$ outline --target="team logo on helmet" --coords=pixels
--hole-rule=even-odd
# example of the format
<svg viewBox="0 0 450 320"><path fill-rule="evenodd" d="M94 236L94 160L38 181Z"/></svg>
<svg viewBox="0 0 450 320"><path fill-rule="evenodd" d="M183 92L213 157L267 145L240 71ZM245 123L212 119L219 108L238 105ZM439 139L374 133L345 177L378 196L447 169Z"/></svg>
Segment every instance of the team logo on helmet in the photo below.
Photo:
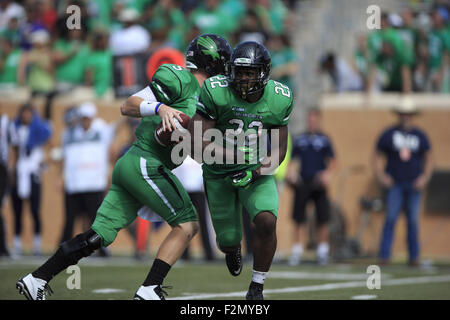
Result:
<svg viewBox="0 0 450 320"><path fill-rule="evenodd" d="M201 46L205 48L201 51L206 55L210 55L211 56L213 60L220 59L220 56L217 50L217 46L215 42L209 37L208 36L206 37L199 37L197 41L197 43Z"/></svg>

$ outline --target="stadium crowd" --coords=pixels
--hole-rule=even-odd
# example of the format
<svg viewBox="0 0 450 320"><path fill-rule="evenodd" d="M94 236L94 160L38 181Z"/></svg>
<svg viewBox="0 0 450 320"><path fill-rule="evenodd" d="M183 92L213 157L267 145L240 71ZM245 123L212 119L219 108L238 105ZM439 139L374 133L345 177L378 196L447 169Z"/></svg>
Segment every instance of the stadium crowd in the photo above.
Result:
<svg viewBox="0 0 450 320"><path fill-rule="evenodd" d="M450 10L448 2L442 1L435 1L429 11L419 10L414 10L409 7L405 8L400 12L382 12L380 22L380 29L371 30L357 37L352 61L349 63L341 57L336 56L335 52L330 52L322 56L319 63L320 72L329 76L333 85L333 91L339 92L348 91L364 91L407 92L425 92L450 93L449 55L450 45L450 23L449 14Z"/></svg>
<svg viewBox="0 0 450 320"><path fill-rule="evenodd" d="M184 52L190 40L201 33L213 33L226 37L233 44L246 40L257 40L269 45L272 52L273 78L287 80L296 71L291 64L297 59L285 35L292 31L294 17L291 9L296 1L266 0L252 0L246 1L228 0L224 1L212 0L203 1L189 0L178 1L174 0L157 1L153 0L95 0L91 1L73 0L68 1L42 0L25 0L21 1L1 0L0 5L0 88L3 92L20 87L27 87L33 95L45 94L51 99L55 95L69 92L76 87L92 87L94 98L105 98L112 94L111 90L113 78L113 56L130 55L141 53L149 54L162 47L171 47ZM66 25L77 20L68 20L76 11L65 10L74 5L80 8L80 25L70 30Z"/></svg>
<svg viewBox="0 0 450 320"><path fill-rule="evenodd" d="M366 90L372 90L375 86L384 91L423 92L450 92L448 68L450 44L449 4L446 5L438 3L428 12L420 11L416 12L410 8L406 8L399 13L389 13L385 12L381 14L381 29L372 31L368 34L358 37L358 44L354 53L354 63Z"/></svg>

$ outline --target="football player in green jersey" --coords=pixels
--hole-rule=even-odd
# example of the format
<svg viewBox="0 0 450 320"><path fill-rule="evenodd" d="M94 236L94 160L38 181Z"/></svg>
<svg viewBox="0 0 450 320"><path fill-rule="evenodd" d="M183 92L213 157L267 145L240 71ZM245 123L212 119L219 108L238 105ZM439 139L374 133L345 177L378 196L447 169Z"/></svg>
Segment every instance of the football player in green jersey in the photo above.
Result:
<svg viewBox="0 0 450 320"><path fill-rule="evenodd" d="M225 253L227 267L233 276L239 275L242 269L241 246L241 213L243 205L249 213L256 227L253 248L253 277L246 298L250 300L263 300L263 283L271 264L276 248L276 224L278 209L278 194L272 173L283 160L286 155L288 131L287 126L293 106L293 99L291 91L287 86L269 79L271 59L267 49L257 42L243 42L234 48L227 69L227 76L219 75L208 79L202 87L196 114L190 122L189 130L194 137L191 141L191 152L196 160L203 161L203 175L206 194L219 248ZM238 150L247 150L247 160L255 160L246 162L221 163L220 158L227 157L232 149L236 154ZM195 149L197 140L195 127L200 127L204 137L202 145L201 160L198 156L199 152ZM223 141L207 141L208 131L212 129L223 133ZM264 131L270 132L270 146L266 157L262 156L265 150L261 150L264 144L254 142L265 140ZM207 160L205 152L212 142L220 146L214 154L215 161ZM244 139L239 139L240 135L244 135ZM245 142L239 146L239 141Z"/></svg>
<svg viewBox="0 0 450 320"><path fill-rule="evenodd" d="M17 282L17 289L30 300L43 300L49 288L48 283L53 277L69 266L76 264L81 258L89 256L98 248L110 245L117 236L118 231L128 226L137 216L138 211L143 207L147 207L164 219L173 228L159 248L156 258L146 278L133 298L139 300L164 300L162 283L169 270L183 252L187 245L198 229L196 212L186 191L171 170L181 163L172 162L170 146L162 147L156 140L154 132L162 120L164 129L171 131L176 128L173 118L178 117L181 111L191 118L195 112L201 85L209 77L223 72L231 53L231 48L227 41L218 35L206 34L193 39L186 52L187 70L177 65L165 64L158 68L149 86L129 98L121 108L123 114L142 118L136 132L137 140L127 153L118 160L113 170L112 183L107 195L97 212L96 219L89 230L62 244L51 258L40 267Z"/></svg>

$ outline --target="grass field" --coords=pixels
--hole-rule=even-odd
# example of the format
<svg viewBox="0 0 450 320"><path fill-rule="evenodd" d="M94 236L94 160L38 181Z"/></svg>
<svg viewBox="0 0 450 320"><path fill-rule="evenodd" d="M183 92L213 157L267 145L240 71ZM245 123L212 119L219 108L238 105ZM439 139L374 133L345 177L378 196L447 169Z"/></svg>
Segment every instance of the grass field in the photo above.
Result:
<svg viewBox="0 0 450 320"><path fill-rule="evenodd" d="M381 267L381 289L369 290L366 285L368 275L365 271L370 263L358 263L349 264L336 264L320 267L311 263L295 267L277 263L272 268L265 285L265 299L297 300L310 299L386 299L450 299L450 265L441 265L413 268L401 264ZM71 275L63 271L50 283L54 293L49 299L130 299L147 274L151 261L140 262L127 258L118 257L105 259L90 258L80 263L81 288L69 290L65 284ZM169 299L244 299L251 275L251 264L246 264L241 275L235 278L228 274L224 261L220 261L213 263L194 262L190 263L179 262L174 266L164 284L174 286L169 291ZM0 300L15 299L24 299L15 288L15 282L45 260L27 257L22 260L0 260Z"/></svg>

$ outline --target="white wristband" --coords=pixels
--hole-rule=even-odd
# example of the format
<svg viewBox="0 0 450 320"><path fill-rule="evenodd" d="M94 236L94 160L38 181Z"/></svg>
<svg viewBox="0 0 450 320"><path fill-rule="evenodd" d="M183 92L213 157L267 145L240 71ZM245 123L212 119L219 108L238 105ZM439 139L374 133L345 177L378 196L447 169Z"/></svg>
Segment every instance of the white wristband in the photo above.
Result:
<svg viewBox="0 0 450 320"><path fill-rule="evenodd" d="M140 103L140 113L142 117L155 115L156 114L155 110L159 103L159 102L155 101L157 102L145 100Z"/></svg>

